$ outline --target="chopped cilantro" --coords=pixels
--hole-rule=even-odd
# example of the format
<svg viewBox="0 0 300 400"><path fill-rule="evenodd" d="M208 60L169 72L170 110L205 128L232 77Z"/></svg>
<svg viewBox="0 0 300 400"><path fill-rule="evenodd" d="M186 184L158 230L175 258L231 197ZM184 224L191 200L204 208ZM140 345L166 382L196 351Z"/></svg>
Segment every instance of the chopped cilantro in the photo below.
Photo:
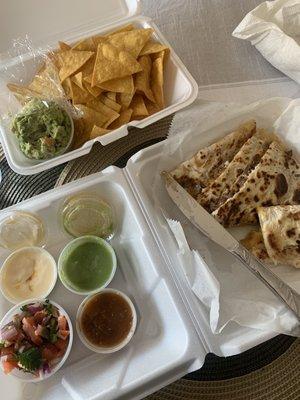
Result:
<svg viewBox="0 0 300 400"><path fill-rule="evenodd" d="M17 355L17 358L19 362L26 371L31 372L36 370L40 368L42 363L42 358L41 353L39 349L35 347L33 347L28 350L24 352Z"/></svg>

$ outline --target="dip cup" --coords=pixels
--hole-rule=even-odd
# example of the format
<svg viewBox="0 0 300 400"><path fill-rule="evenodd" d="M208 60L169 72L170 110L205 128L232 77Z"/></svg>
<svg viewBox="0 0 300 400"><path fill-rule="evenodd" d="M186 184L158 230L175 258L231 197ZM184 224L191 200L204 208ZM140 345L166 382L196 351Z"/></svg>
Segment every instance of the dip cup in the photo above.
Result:
<svg viewBox="0 0 300 400"><path fill-rule="evenodd" d="M35 383L43 381L49 378L55 374L63 365L67 359L70 353L72 347L73 339L73 328L71 320L65 309L55 302L50 299L50 303L54 305L59 310L61 314L65 316L68 323L69 329L69 341L68 346L63 356L59 362L53 367L50 373L37 377L33 377L32 375L16 369L12 370L9 375L21 381L29 383L30 382L35 382ZM0 329L5 325L11 321L14 315L20 312L20 307L24 306L24 305L38 302L42 302L47 299L30 299L20 303L16 305L7 312L3 318L0 323ZM0 363L0 368L2 368L2 363Z"/></svg>
<svg viewBox="0 0 300 400"><path fill-rule="evenodd" d="M110 288L106 288L101 290L96 293L85 298L79 307L77 312L76 319L76 327L77 333L80 339L85 346L91 350L98 353L106 354L115 352L121 349L127 345L132 338L135 332L137 324L137 314L134 305L131 300L127 295L120 291L115 289ZM127 302L130 307L132 314L132 325L127 335L122 342L114 346L110 347L105 347L97 346L89 342L85 336L82 330L81 323L81 317L85 307L88 302L95 296L102 293L114 293L120 296Z"/></svg>
<svg viewBox="0 0 300 400"><path fill-rule="evenodd" d="M25 252L29 250L42 253L46 255L49 259L51 263L51 266L53 270L53 281L49 285L47 290L38 297L41 298L46 298L52 291L57 281L57 267L56 262L52 255L47 251L43 248L38 247L34 246L27 246L29 247L24 247L16 250L9 255L5 260L1 268L0 273L0 289L4 297L10 302L16 304L20 302L20 300L17 300L9 295L6 290L4 285L3 278L4 273L7 269L10 261L16 254ZM28 302L27 298L23 300Z"/></svg>
<svg viewBox="0 0 300 400"><path fill-rule="evenodd" d="M113 247L103 239L95 236L90 235L86 235L75 239L68 243L62 251L59 257L58 262L58 274L60 279L62 283L67 289L76 294L81 295L88 295L93 294L106 287L112 280L115 274L117 266L117 259ZM80 245L86 242L92 242L90 241L103 245L109 252L111 256L112 262L112 266L111 273L108 279L103 284L96 288L92 290L83 291L77 290L68 282L66 280L63 273L64 264L68 255L70 251L76 248Z"/></svg>

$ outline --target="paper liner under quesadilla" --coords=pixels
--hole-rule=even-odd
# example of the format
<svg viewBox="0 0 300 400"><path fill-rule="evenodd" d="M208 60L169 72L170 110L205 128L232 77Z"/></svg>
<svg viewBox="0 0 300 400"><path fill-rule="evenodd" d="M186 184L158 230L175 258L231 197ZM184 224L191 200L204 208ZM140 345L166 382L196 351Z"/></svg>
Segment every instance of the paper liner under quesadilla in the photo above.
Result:
<svg viewBox="0 0 300 400"><path fill-rule="evenodd" d="M249 232L245 238L240 241L243 246L247 249L255 256L259 259L264 262L270 263L272 262L267 252L264 242L263 236L261 231L258 231L254 230L250 232Z"/></svg>
<svg viewBox="0 0 300 400"><path fill-rule="evenodd" d="M274 135L268 133L264 130L261 129L247 140L229 164L217 178L198 195L197 200L207 211L212 212L216 209L229 198L233 196L241 187L246 180L248 175L256 166L260 162L261 158L268 148L270 144L274 139Z"/></svg>
<svg viewBox="0 0 300 400"><path fill-rule="evenodd" d="M300 174L299 165L293 157L291 151L287 151L281 143L274 141L264 155L260 162L248 176L246 181L240 189L234 196L230 198L211 214L223 225L226 226L235 226L247 224L258 224L257 207L261 206L265 207L274 205L293 204L300 204Z"/></svg>
<svg viewBox="0 0 300 400"><path fill-rule="evenodd" d="M207 186L220 175L226 163L230 162L242 146L256 131L256 124L254 120L250 120L243 124L235 131L227 135L217 142L207 147L200 150L190 159L184 162L171 172L171 174L177 182L187 190L192 196L196 198L203 188Z"/></svg>
<svg viewBox="0 0 300 400"><path fill-rule="evenodd" d="M300 205L287 205L285 206L277 206L264 208L259 206L258 210L258 214L265 246L268 254L274 264L281 263L290 265L300 269Z"/></svg>

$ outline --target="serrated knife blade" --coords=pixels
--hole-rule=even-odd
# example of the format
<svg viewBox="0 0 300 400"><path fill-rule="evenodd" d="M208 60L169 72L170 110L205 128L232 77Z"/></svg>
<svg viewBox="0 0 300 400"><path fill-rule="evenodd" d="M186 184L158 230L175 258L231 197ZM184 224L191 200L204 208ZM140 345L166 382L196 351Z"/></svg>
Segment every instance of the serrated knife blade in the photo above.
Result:
<svg viewBox="0 0 300 400"><path fill-rule="evenodd" d="M165 182L166 190L173 201L194 226L202 232L206 236L232 254L257 277L292 310L297 317L300 324L300 294L298 293L283 281L255 257L246 249L212 216L167 172L163 171L161 174ZM300 336L300 329L297 329L297 336Z"/></svg>

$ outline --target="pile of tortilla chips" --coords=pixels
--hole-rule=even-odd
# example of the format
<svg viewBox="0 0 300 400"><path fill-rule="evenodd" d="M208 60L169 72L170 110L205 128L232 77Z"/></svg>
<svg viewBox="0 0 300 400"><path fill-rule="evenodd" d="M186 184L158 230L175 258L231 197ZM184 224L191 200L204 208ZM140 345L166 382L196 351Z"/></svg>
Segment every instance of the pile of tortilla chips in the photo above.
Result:
<svg viewBox="0 0 300 400"><path fill-rule="evenodd" d="M164 94L163 90L164 76L164 64L169 51L167 47L151 39L153 31L151 28L143 29L137 28L130 24L118 30L103 36L95 36L83 39L72 45L59 42L59 48L49 55L51 62L45 62L30 84L25 87L12 84L8 84L9 89L20 99L20 95L24 94L28 96L38 95L58 98L63 93L80 113L81 118L74 120L75 134L74 148L80 147L87 141L107 133L133 120L142 119L164 108ZM52 68L56 69L57 79L53 75Z"/></svg>

